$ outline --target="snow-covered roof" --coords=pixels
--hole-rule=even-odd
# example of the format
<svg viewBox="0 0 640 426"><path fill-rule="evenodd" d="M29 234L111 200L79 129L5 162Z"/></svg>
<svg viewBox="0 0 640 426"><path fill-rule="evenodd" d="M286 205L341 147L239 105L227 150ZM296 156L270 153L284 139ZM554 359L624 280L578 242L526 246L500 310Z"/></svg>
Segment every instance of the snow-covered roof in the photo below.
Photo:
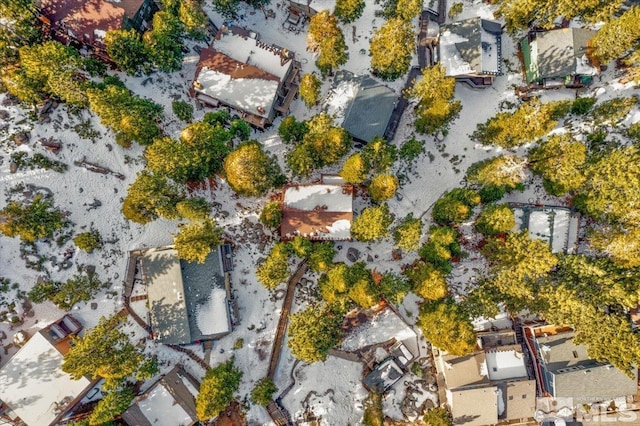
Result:
<svg viewBox="0 0 640 426"><path fill-rule="evenodd" d="M170 425L177 425L188 426L197 422L195 399L198 393L198 384L196 380L185 372L181 366L176 366L131 405L122 415L123 419L129 424L139 426Z"/></svg>
<svg viewBox="0 0 640 426"><path fill-rule="evenodd" d="M520 207L515 207L514 211L517 219L516 224L516 228L529 231L529 236L533 239L539 239L548 242L553 253L566 252L570 253L574 251L577 240L577 231L579 223L579 219L577 215L573 214L570 209L563 207L545 207L524 206Z"/></svg>
<svg viewBox="0 0 640 426"><path fill-rule="evenodd" d="M341 348L346 351L355 351L367 346L386 342L394 338L398 341L416 340L417 336L414 330L392 310L388 308L383 311L365 323L353 330L346 336L341 345Z"/></svg>
<svg viewBox="0 0 640 426"><path fill-rule="evenodd" d="M74 380L66 373L62 371L63 355L40 331L33 336L11 359L0 371L0 400L5 403L29 426L36 426L49 425L61 412L57 407L62 408L82 394L92 383L88 378L83 377L78 380Z"/></svg>
<svg viewBox="0 0 640 426"><path fill-rule="evenodd" d="M213 43L215 50L235 60L248 65L251 65L277 77L281 80L285 77L292 64L292 61L284 61L281 53L283 50L279 47L267 44L259 40L257 34L238 27L234 27L228 28L222 27L218 33Z"/></svg>
<svg viewBox="0 0 640 426"><path fill-rule="evenodd" d="M439 58L446 71L446 76L456 76L490 74L499 74L501 70L501 54L500 37L501 29L499 23L475 17L466 20L454 22L440 27L439 50Z"/></svg>
<svg viewBox="0 0 640 426"><path fill-rule="evenodd" d="M283 215L281 227L281 235L285 238L292 238L299 235L318 240L342 240L350 238L350 231L353 214L352 208L353 196L353 187L346 185L316 184L318 185L293 185L285 187L284 192Z"/></svg>
<svg viewBox="0 0 640 426"><path fill-rule="evenodd" d="M202 49L195 77L194 88L196 92L206 95L238 110L260 117L269 119L277 99L278 88L287 75L293 63L292 54L284 49L261 42L256 33L237 27L221 27L211 48Z"/></svg>
<svg viewBox="0 0 640 426"><path fill-rule="evenodd" d="M149 251L143 257L143 266L147 279L148 297L151 326L156 340L166 344L185 344L192 343L187 312L180 262L174 249L163 249L165 250Z"/></svg>
<svg viewBox="0 0 640 426"><path fill-rule="evenodd" d="M178 259L177 252L170 247L148 251L143 257L143 266L147 279L149 308L152 328L156 340L166 344L188 344L196 341L219 337L231 331L230 319L219 249L213 250L202 265Z"/></svg>

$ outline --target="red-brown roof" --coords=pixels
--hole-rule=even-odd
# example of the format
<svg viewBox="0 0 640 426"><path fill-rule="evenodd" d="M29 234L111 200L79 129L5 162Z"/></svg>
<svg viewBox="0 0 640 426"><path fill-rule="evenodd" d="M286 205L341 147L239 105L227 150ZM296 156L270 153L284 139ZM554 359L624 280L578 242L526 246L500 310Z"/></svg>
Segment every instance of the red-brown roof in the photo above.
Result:
<svg viewBox="0 0 640 426"><path fill-rule="evenodd" d="M145 0L122 0L118 2L112 2L104 0L42 0L41 5L42 13L51 20L52 24L70 30L77 39L89 41L94 37L94 30L107 31L121 29L124 17L132 18Z"/></svg>
<svg viewBox="0 0 640 426"><path fill-rule="evenodd" d="M202 49L196 72L196 79L201 70L204 66L210 70L216 71L229 76L235 79L245 78L252 79L259 79L270 80L278 82L281 80L278 77L256 67L236 60L216 50L215 48L210 47Z"/></svg>

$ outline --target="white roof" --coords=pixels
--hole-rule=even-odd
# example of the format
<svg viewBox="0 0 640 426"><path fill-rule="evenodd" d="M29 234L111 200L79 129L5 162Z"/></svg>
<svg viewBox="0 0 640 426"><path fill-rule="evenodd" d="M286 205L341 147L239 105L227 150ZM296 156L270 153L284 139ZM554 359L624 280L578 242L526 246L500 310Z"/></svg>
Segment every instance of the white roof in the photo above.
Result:
<svg viewBox="0 0 640 426"><path fill-rule="evenodd" d="M399 341L414 339L415 341L417 335L409 326L390 309L385 309L384 311L362 325L353 330L344 340L342 344L342 349L349 351L355 351L366 346L385 342L393 338Z"/></svg>
<svg viewBox="0 0 640 426"><path fill-rule="evenodd" d="M276 49L269 50L270 46L255 39L250 37L246 37L230 32L221 32L221 38L215 40L213 44L214 49L240 62L254 66L283 80L292 64L291 60L282 65L280 53Z"/></svg>
<svg viewBox="0 0 640 426"><path fill-rule="evenodd" d="M499 348L495 351L487 352L485 358L489 380L500 380L518 378L527 376L527 372L525 367L523 354L514 350L500 350Z"/></svg>
<svg viewBox="0 0 640 426"><path fill-rule="evenodd" d="M49 425L60 413L55 411L56 404L62 404L64 399L67 403L79 396L92 382L85 377L75 381L66 373L62 371L63 356L39 331L22 347L0 371L0 399L10 407L28 426L40 426Z"/></svg>
<svg viewBox="0 0 640 426"><path fill-rule="evenodd" d="M138 406L142 414L148 419L151 424L160 426L164 425L169 426L186 425L191 424L197 419L192 419L190 415L182 408L180 404L177 404L174 398L161 382L149 393L147 397L138 401Z"/></svg>
<svg viewBox="0 0 640 426"><path fill-rule="evenodd" d="M196 305L196 322L202 334L207 335L212 335L222 333L229 333L231 330L231 325L229 321L228 306L225 290L220 288L213 288L209 297L205 303Z"/></svg>
<svg viewBox="0 0 640 426"><path fill-rule="evenodd" d="M327 211L334 212L352 212L352 196L351 192L345 193L342 186L338 185L333 185L319 184L317 185L308 185L290 186L286 188L284 196L284 205L288 208L304 211L312 211L319 206L327 206Z"/></svg>
<svg viewBox="0 0 640 426"><path fill-rule="evenodd" d="M247 111L254 115L267 118L276 99L279 83L275 81L256 78L243 78L235 79L228 75L203 66L196 79L201 84L201 88L195 88L196 91L202 93L220 101L236 109Z"/></svg>

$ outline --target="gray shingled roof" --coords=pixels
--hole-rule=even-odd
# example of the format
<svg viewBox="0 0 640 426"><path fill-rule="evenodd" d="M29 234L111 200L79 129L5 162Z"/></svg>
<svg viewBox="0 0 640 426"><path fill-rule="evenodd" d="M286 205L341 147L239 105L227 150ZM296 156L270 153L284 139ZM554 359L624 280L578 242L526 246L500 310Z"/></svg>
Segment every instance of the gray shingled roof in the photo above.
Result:
<svg viewBox="0 0 640 426"><path fill-rule="evenodd" d="M342 125L355 139L366 142L372 141L376 136L383 137L389 122L392 116L395 105L398 99L398 95L391 89L368 76L361 77L359 90L347 111Z"/></svg>
<svg viewBox="0 0 640 426"><path fill-rule="evenodd" d="M363 380L364 385L372 392L381 393L387 390L403 377L404 373L393 358L388 358L380 364L369 374Z"/></svg>
<svg viewBox="0 0 640 426"><path fill-rule="evenodd" d="M584 345L576 345L573 340L575 332L565 332L559 334L541 337L537 338L545 363L545 367L554 377L554 397L571 397L578 400L605 400L635 394L637 390L637 382L635 378L630 378L618 369L607 363L601 363L589 358Z"/></svg>
<svg viewBox="0 0 640 426"><path fill-rule="evenodd" d="M538 33L534 42L537 44L537 59L538 73L540 78L551 78L562 77L576 73L576 58L579 58L586 54L588 41L595 35L594 31L581 28L564 28L540 33Z"/></svg>

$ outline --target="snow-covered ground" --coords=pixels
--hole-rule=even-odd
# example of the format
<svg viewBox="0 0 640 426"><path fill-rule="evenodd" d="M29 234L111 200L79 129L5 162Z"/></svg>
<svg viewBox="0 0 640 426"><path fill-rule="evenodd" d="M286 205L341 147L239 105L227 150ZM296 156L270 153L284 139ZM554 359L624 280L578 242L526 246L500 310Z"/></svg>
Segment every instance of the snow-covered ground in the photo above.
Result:
<svg viewBox="0 0 640 426"><path fill-rule="evenodd" d="M43 266L52 280L67 280L77 269L61 270L50 261L62 259L67 249L73 249L73 265L95 265L99 277L112 283L91 302L78 304L71 312L89 329L102 317L122 310L121 298L128 250L171 244L177 221L158 220L143 226L125 220L120 210L127 189L143 166L141 146L124 149L115 143L114 136L91 113L69 114L65 106L59 106L51 115L51 123L35 123L28 118L28 112L16 106L0 106L9 113L6 130L0 133L0 187L4 193L19 184L45 187L53 192L55 205L68 212L75 234L94 228L108 241L104 248L91 254L75 249L71 240L59 248L55 243L38 243L38 251L47 258ZM203 192L216 206L214 212L227 237L236 242L231 286L239 307L239 323L231 334L215 342L210 358L212 367L233 357L244 374L238 395L247 395L257 381L267 374L269 353L283 300L256 283L255 266L265 256L273 236L258 223L257 216L267 199L238 198L223 181L217 189ZM458 84L455 97L462 102L463 110L447 134L434 138L414 134L412 108L406 108L393 143L399 145L413 136L425 143L426 151L404 180L398 196L388 203L396 219L411 213L423 219L428 230L429 210L443 192L459 186L469 165L497 154L501 150L476 144L469 137L478 124L493 116L504 102L517 102L513 89L522 83L514 41L505 34L502 39L504 58L511 64L489 89L479 90ZM360 423L366 392L361 383L363 371L361 364L329 356L325 363L294 365L294 359L285 346L275 378L281 393L295 378L295 384L281 401L295 419L302 418L305 411L321 418L324 425ZM176 137L184 126L171 112L171 102L179 99L191 102L187 94L199 57L192 51L185 56L183 69L177 73L137 77L120 75L126 85L138 95L150 98L165 107L164 129L169 136ZM261 11L245 10L237 24L259 32L263 41L276 44L295 52L303 67L303 73L316 72L313 54L307 51L304 31L297 36L282 26L287 14L280 1L269 5L276 17L267 21ZM342 26L349 49L349 59L344 68L357 75L369 72L368 44L372 31L382 25L383 19L374 15L377 5L368 0L363 16L353 24ZM361 251L360 260L369 260L371 269L396 271L415 260L416 254L407 254L399 261L392 258L393 243L389 239L373 244L353 242L336 243L340 250L335 260L348 262L345 254L351 246ZM43 273L28 268L20 257L19 240L0 236L0 276L18 284L21 291L29 291ZM64 314L50 303L34 305L34 316L25 316L23 325L12 327L2 322L0 330L8 336L1 342L6 348L0 355L0 367L16 352L17 348L7 347L17 330L33 333ZM177 362L200 379L204 374L203 369L185 355L151 341L144 342L144 332L134 323L126 326L135 341L146 345L147 352L157 354L164 372ZM9 154L14 151L39 152L70 165L64 174L42 170L9 172ZM486 266L481 256L472 254L456 265L452 275L453 290L464 294L464 289ZM611 68L589 89L600 101L639 92L630 85L616 82L615 70ZM269 152L275 154L283 168L286 148L277 134L278 120L265 132L253 131L251 137L260 140ZM415 324L419 298L409 294L399 312L418 335L419 360L428 357L428 347ZM419 379L409 373L384 400L385 413L393 418L402 419L399 405L406 393L405 381L414 382ZM542 193L539 180L526 191L510 195L509 201L550 200L563 202ZM479 15L491 19L491 6L478 1L467 2L458 20ZM93 173L72 163L82 158L124 174L124 179ZM270 419L263 407L251 406L246 416L250 424L270 424ZM307 119L321 110L321 105L308 110L299 99L292 104L292 113L299 119ZM49 137L61 140L63 148L57 155L46 153L37 141ZM31 142L18 148L5 138L23 128L31 133ZM542 100L575 99L576 93L572 89L541 93ZM84 121L99 133L94 141L80 137L73 128ZM418 403L428 399L438 404L432 386L419 392ZM624 122L628 125L640 121L640 111L636 105ZM144 318L146 314L145 300L131 305ZM16 297L16 288L0 295L10 304ZM207 13L219 26L224 20L207 6ZM387 84L398 92L405 82L400 79ZM320 172L337 172L337 165L317 172L309 180L317 179ZM333 79L327 78L322 87L324 94L329 90ZM192 345L189 349L204 357L201 346ZM356 199L355 211L360 212L366 203ZM201 119L206 110L197 110L194 119ZM305 307L302 302L293 306L293 312ZM522 155L527 147L514 151ZM7 204L1 197L0 209Z"/></svg>

